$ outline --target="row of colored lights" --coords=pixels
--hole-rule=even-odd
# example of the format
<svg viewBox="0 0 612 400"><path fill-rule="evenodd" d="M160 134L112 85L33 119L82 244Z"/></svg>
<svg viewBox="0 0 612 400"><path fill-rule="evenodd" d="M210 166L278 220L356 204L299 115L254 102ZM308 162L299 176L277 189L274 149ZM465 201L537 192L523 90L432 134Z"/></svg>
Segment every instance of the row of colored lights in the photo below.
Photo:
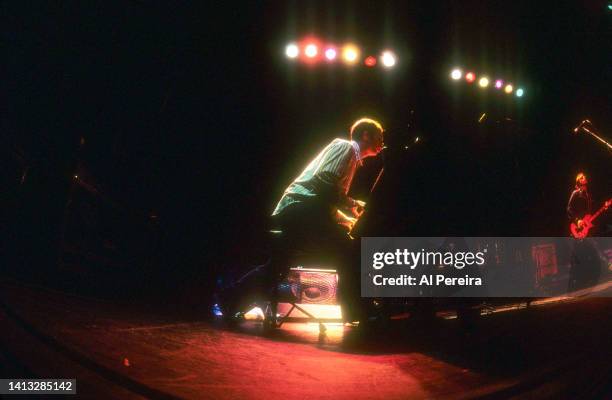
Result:
<svg viewBox="0 0 612 400"><path fill-rule="evenodd" d="M285 54L287 58L299 60L306 62L315 62L322 61L333 62L340 60L349 65L354 65L361 61L361 50L355 45L351 44L347 44L341 47L333 45L322 46L313 41L311 42L307 41L301 44L295 43L288 44L285 48ZM364 65L368 67L375 67L379 61L381 65L387 68L394 67L397 62L397 58L396 54L388 50L384 50L378 58L371 55L367 56L363 60Z"/></svg>
<svg viewBox="0 0 612 400"><path fill-rule="evenodd" d="M501 79L496 79L493 84L494 88L498 90L503 90L506 94L511 94L514 92L517 97L522 97L524 94L524 89L519 87L515 91L512 84L505 82ZM464 79L467 83L472 83L476 81L477 77L475 73L470 71L464 74L462 70L458 68L456 68L451 71L450 76L452 80L458 81ZM487 76L483 75L478 80L478 85L483 88L489 87L491 83L491 79Z"/></svg>

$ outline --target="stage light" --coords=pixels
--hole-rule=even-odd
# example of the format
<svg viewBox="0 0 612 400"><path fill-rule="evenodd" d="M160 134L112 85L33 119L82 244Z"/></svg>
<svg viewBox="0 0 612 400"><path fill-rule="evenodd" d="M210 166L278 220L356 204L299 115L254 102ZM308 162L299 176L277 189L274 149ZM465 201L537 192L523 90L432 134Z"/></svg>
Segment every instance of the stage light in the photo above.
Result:
<svg viewBox="0 0 612 400"><path fill-rule="evenodd" d="M501 89L503 85L503 81L499 79L495 81L495 88L497 89Z"/></svg>
<svg viewBox="0 0 612 400"><path fill-rule="evenodd" d="M312 58L316 57L318 53L318 49L316 45L314 44L308 44L305 48L304 52L305 52L306 57L311 58Z"/></svg>
<svg viewBox="0 0 612 400"><path fill-rule="evenodd" d="M377 62L375 57L371 56L369 56L365 59L364 64L369 67L373 67L375 66Z"/></svg>
<svg viewBox="0 0 612 400"><path fill-rule="evenodd" d="M351 64L356 62L358 57L359 57L359 50L356 46L352 45L347 45L343 47L342 55L343 59L348 63L352 63Z"/></svg>
<svg viewBox="0 0 612 400"><path fill-rule="evenodd" d="M264 320L265 316L262 309L259 307L254 307L243 315L244 319L247 320Z"/></svg>
<svg viewBox="0 0 612 400"><path fill-rule="evenodd" d="M331 61L337 58L337 51L333 48L328 48L325 52L325 58Z"/></svg>
<svg viewBox="0 0 612 400"><path fill-rule="evenodd" d="M513 86L511 84L507 84L504 89L505 93L512 93L513 89Z"/></svg>
<svg viewBox="0 0 612 400"><path fill-rule="evenodd" d="M397 60L395 55L392 52L388 51L384 51L381 57L381 61L384 66L388 68L393 67L396 63Z"/></svg>
<svg viewBox="0 0 612 400"><path fill-rule="evenodd" d="M450 75L453 80L457 80L461 79L462 75L462 71L459 69L453 69Z"/></svg>
<svg viewBox="0 0 612 400"><path fill-rule="evenodd" d="M285 53L288 58L292 58L292 59L296 58L299 54L299 49L297 45L293 43L286 46Z"/></svg>
<svg viewBox="0 0 612 400"><path fill-rule="evenodd" d="M474 73L472 72L467 72L465 76L466 81L470 83L474 82L475 78L476 78Z"/></svg>
<svg viewBox="0 0 612 400"><path fill-rule="evenodd" d="M522 97L524 93L524 90L521 88L520 88L516 90L516 96L518 97Z"/></svg>
<svg viewBox="0 0 612 400"><path fill-rule="evenodd" d="M488 86L489 84L489 79L486 77L482 77L481 79L480 77L479 83L478 81L479 86L484 88Z"/></svg>

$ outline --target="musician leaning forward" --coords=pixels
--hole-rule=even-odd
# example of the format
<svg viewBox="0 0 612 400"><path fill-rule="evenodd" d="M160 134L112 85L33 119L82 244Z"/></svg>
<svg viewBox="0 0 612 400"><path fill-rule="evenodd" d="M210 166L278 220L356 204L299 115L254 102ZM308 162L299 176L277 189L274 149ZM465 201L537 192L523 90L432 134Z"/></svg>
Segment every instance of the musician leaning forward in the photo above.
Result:
<svg viewBox="0 0 612 400"><path fill-rule="evenodd" d="M363 159L378 155L383 149L383 128L379 122L368 118L364 118L357 121L350 127L348 139L335 138L324 148L318 154L286 189L272 214L273 228L282 230L283 243L290 248L311 254L317 263L334 267L339 273L339 292L343 305L343 317L349 319L355 315L352 311L361 312L359 305L359 269L358 252L352 245L348 234L365 206L364 202L350 198L348 195L355 172L362 164ZM260 291L252 289L260 284L268 269L265 264L246 274L221 296L225 298L225 311L232 315L240 311L240 304L247 305L250 299L237 299Z"/></svg>
<svg viewBox="0 0 612 400"><path fill-rule="evenodd" d="M365 158L378 155L383 147L383 128L379 122L364 117L353 124L349 133L349 140L336 138L323 149L285 190L272 215L287 235L298 235L305 240L319 239L323 237L340 233L336 225L342 225L350 230L365 206L364 202L350 198L348 194L355 172Z"/></svg>

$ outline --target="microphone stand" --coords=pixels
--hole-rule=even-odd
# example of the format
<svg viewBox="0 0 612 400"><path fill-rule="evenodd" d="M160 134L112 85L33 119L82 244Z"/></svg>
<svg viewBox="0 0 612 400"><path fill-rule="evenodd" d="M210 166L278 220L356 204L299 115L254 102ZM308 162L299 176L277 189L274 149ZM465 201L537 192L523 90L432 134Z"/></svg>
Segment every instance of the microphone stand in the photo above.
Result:
<svg viewBox="0 0 612 400"><path fill-rule="evenodd" d="M590 124L590 122L587 118L587 120L583 120L575 129L574 127L574 133L578 133L581 130L589 134L599 141L607 147L609 151L612 151L612 144L611 144L591 130L586 127L587 124Z"/></svg>

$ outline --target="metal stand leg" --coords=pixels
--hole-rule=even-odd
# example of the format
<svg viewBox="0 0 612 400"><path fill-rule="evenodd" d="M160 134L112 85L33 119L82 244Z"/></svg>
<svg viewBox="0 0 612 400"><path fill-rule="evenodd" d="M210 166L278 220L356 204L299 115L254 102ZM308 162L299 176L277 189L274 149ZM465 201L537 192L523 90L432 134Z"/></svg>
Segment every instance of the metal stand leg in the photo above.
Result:
<svg viewBox="0 0 612 400"><path fill-rule="evenodd" d="M309 318L319 323L319 332L321 333L325 333L327 329L325 325L321 322L321 320L317 318L301 307L296 304L292 304L292 309L295 308L297 309L304 314Z"/></svg>
<svg viewBox="0 0 612 400"><path fill-rule="evenodd" d="M278 284L275 273L275 279L273 279L273 285L270 302L269 308L269 312L265 317L264 321L268 328L275 329L281 326L280 325L278 319Z"/></svg>

